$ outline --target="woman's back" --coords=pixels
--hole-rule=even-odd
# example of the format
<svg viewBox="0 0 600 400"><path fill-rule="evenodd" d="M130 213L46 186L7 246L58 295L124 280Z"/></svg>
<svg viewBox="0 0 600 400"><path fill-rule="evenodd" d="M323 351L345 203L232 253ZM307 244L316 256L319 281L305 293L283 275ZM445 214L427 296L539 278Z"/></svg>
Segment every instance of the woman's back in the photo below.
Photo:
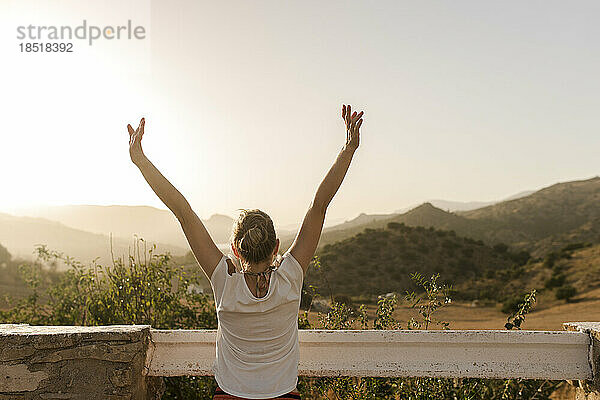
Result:
<svg viewBox="0 0 600 400"><path fill-rule="evenodd" d="M215 378L220 387L227 392L241 397L252 398L264 398L275 397L289 392L296 387L299 356L298 337L298 315L303 277L303 270L301 266L290 253L286 252L278 268L271 273L267 294L259 299L249 289L243 274L239 273L228 274L227 256L223 256L211 276L211 281L219 323L217 339L217 355L214 366Z"/></svg>
<svg viewBox="0 0 600 400"><path fill-rule="evenodd" d="M136 131L128 124L130 156L154 191L178 219L195 258L211 282L219 322L215 366L215 378L225 392L242 397L259 399L280 396L296 387L299 356L298 337L298 318L302 281L316 251L325 219L326 210L342 182L359 145L363 113L352 112L350 105L343 105L341 115L346 127L346 140L334 163L320 184L293 242L278 269L271 273L270 283L266 296L259 298L259 279L256 279L256 297L248 288L245 275L228 272L228 259L218 248L201 220L184 197L158 170L143 153L141 143L145 125L143 117ZM242 210L232 232L232 251L245 265L244 274L262 276L279 251L279 244L272 219L262 210Z"/></svg>

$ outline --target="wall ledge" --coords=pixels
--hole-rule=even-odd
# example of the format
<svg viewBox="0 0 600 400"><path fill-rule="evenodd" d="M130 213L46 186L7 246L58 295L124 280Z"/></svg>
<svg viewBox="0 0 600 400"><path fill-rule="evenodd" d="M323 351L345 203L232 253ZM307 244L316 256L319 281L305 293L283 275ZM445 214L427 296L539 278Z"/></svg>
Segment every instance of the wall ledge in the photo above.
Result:
<svg viewBox="0 0 600 400"><path fill-rule="evenodd" d="M591 379L574 381L569 381L576 389L576 399L600 400L600 322L567 322L562 325L568 331L574 331L584 333L588 335L590 339L590 344L588 354L588 360L593 377Z"/></svg>
<svg viewBox="0 0 600 400"><path fill-rule="evenodd" d="M77 326L38 326L23 324L0 324L0 398L18 398L121 399L126 400L159 399L164 389L162 378L144 376L145 360L150 341L150 325Z"/></svg>

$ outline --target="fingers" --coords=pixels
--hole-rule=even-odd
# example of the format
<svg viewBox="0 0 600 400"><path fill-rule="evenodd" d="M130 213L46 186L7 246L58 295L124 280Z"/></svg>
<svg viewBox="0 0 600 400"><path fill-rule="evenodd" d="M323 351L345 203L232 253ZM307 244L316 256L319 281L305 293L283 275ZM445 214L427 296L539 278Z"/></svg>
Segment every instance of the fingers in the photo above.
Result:
<svg viewBox="0 0 600 400"><path fill-rule="evenodd" d="M346 111L346 123L347 127L348 127L351 121L351 105L348 105Z"/></svg>
<svg viewBox="0 0 600 400"><path fill-rule="evenodd" d="M354 114L353 112L352 121L355 123L361 118L364 113L362 110L358 115L355 110Z"/></svg>
<svg viewBox="0 0 600 400"><path fill-rule="evenodd" d="M351 123L355 120L357 120L361 118L361 117L364 113L364 111L359 112L358 114L355 110L352 114L351 107L351 105L346 106L344 104L342 107L342 117L346 122L347 124Z"/></svg>
<svg viewBox="0 0 600 400"><path fill-rule="evenodd" d="M342 118L344 119L346 126L346 132L347 136L345 140L350 141L355 134L357 134L362 124L363 120L364 111L357 113L356 111L352 112L351 109L351 105L342 105Z"/></svg>
<svg viewBox="0 0 600 400"><path fill-rule="evenodd" d="M128 124L127 127L130 137L135 133L135 132L130 124Z"/></svg>
<svg viewBox="0 0 600 400"><path fill-rule="evenodd" d="M140 122L140 135L143 136L144 132L145 122L145 118L142 118Z"/></svg>
<svg viewBox="0 0 600 400"><path fill-rule="evenodd" d="M359 114L355 114L357 113L355 112L352 118L351 129L353 129L354 130L356 128L359 121L362 121L362 117L364 113L362 110Z"/></svg>

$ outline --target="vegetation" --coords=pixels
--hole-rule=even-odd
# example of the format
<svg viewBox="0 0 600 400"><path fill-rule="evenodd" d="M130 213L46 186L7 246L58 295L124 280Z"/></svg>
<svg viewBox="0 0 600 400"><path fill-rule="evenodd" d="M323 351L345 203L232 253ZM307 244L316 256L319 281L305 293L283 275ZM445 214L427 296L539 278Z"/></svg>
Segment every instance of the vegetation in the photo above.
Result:
<svg viewBox="0 0 600 400"><path fill-rule="evenodd" d="M570 285L562 285L556 290L555 295L557 299L562 300L564 299L568 302L572 301L571 300L576 294L577 293L576 288Z"/></svg>
<svg viewBox="0 0 600 400"><path fill-rule="evenodd" d="M514 328L521 329L521 326L525 319L525 316L531 311L534 306L536 299L537 292L534 288L532 291L526 294L523 298L521 302L516 305L516 310L507 318L507 322L504 327L509 330Z"/></svg>
<svg viewBox="0 0 600 400"><path fill-rule="evenodd" d="M556 381L548 381L512 379L505 380L481 379L406 378L354 377L329 377L325 378L299 377L299 389L305 398L316 399L505 399L549 399L560 383ZM411 302L418 313L403 324L392 317L398 299L395 295L379 297L375 319L369 321L362 305L356 313L342 303L334 303L331 312L320 316L318 327L310 326L306 312L299 322L306 329L427 329L432 322L447 330L450 323L436 319L435 313L450 302L449 294L453 290L448 286L438 284L439 275L433 275L427 279L420 274L412 274L411 279L418 289L419 295L407 291L404 300ZM534 305L536 293L534 289L522 298L515 313L508 318L505 329L519 329Z"/></svg>
<svg viewBox="0 0 600 400"><path fill-rule="evenodd" d="M140 252L139 244L145 244L141 238L135 253L126 260L118 259L108 266L92 265L85 266L67 256L48 250L44 245L37 248L38 258L35 263L19 265L18 272L29 288L29 295L12 302L11 308L0 312L0 322L40 324L96 325L113 324L148 324L160 329L197 328L216 328L216 314L208 296L189 290L199 277L181 267L174 266L169 254L154 254L154 248ZM305 398L372 399L404 398L411 399L523 399L527 398L548 399L559 382L516 380L410 378L354 378L348 377L326 378L300 377L299 388ZM379 297L375 317L370 321L363 303L358 308L348 296L328 294L334 300L331 311L319 315L319 326L311 326L306 313L298 319L300 328L347 329L428 329L434 325L448 330L450 322L437 319L436 312L449 304L452 287L442 282L438 274L428 276L415 272L409 277L413 288L401 298L394 294ZM210 399L216 385L213 377L178 377L165 379L167 390L163 399ZM518 307L519 311L509 318L508 329L520 328L535 299L535 292L525 297ZM70 266L69 270L41 289L46 268L59 260ZM399 300L407 301L416 313L405 322L397 321L391 316ZM307 286L306 290L312 293L309 303L320 296L317 286ZM314 264L324 269L317 257Z"/></svg>
<svg viewBox="0 0 600 400"><path fill-rule="evenodd" d="M299 319L299 328L348 329L448 329L451 322L437 319L437 311L448 305L452 298L460 300L489 300L502 303L502 311L507 314L506 329L520 329L539 295L547 302L572 301L576 295L600 287L600 177L585 181L560 183L525 197L467 212L449 213L426 203L404 214L367 216L324 230L318 255L304 281L301 308L308 311L325 291L331 311L319 313L317 325L310 324L307 311ZM147 250L143 239L138 239L134 253L125 260L112 257L108 265L98 265L94 259L88 266L43 246L36 248L37 260L31 263L15 260L4 246L0 246L0 287L4 295L0 302L0 322L55 325L149 324L162 329L215 328L217 323L212 297L195 291L204 278L202 272L180 266L195 263L192 254L175 261L168 253L156 255L156 245ZM547 399L559 383L546 381L415 378L317 378L301 377L299 387L305 398L370 399L404 398L409 399L515 399L526 398ZM167 389L164 399L210 399L216 383L212 377L166 377ZM392 315L398 303L404 301L415 313L404 321L396 321ZM54 237L59 225L44 223L42 231L47 237ZM370 321L364 302L376 303L375 317ZM13 221L16 217L0 214L1 221ZM57 265L66 265L68 270L57 273ZM116 243L119 254L125 245ZM283 237L282 248L288 247Z"/></svg>
<svg viewBox="0 0 600 400"><path fill-rule="evenodd" d="M0 265L5 265L11 262L12 257L11 255L5 247L0 244Z"/></svg>
<svg viewBox="0 0 600 400"><path fill-rule="evenodd" d="M503 243L514 249L527 251L535 257L541 257L553 251L558 251L570 242L600 244L600 176L588 180L559 183L536 192L528 196L503 202L471 211L453 213L442 210L429 203L425 203L403 214L377 215L364 215L340 225L325 229L320 241L320 247L347 239L368 229L382 229L390 223L402 223L408 226L420 226L456 232L457 235L474 238L492 245ZM293 236L282 239L283 248L292 243Z"/></svg>
<svg viewBox="0 0 600 400"><path fill-rule="evenodd" d="M82 325L91 326L117 324L148 324L155 328L164 329L202 328L213 329L217 327L216 314L208 296L190 290L200 277L187 271L182 267L172 266L170 254L154 254L155 246L142 252L139 246L146 243L139 238L134 255L129 256L128 260L116 259L113 264L103 267L94 263L88 267L69 257L41 246L37 247L37 259L35 263L19 265L19 271L29 290L29 294L19 299L9 299L11 308L0 312L0 323L27 323L37 325ZM163 399L191 399L204 395L207 399L214 392L215 384L213 379L186 377L166 378L167 391ZM60 261L71 267L60 275L59 279L46 286L43 293L41 284L46 266Z"/></svg>
<svg viewBox="0 0 600 400"><path fill-rule="evenodd" d="M498 299L502 292L494 288L489 289L472 282L492 281L500 285L509 278L522 272L519 268L529 260L530 256L525 252L512 253L506 244L498 244L492 248L479 241L458 236L452 231L436 230L432 228L410 227L400 223L391 222L383 229L367 229L353 237L331 245L326 245L318 255L324 266L307 275L306 284L320 287L331 287L330 291L339 295L354 296L362 295L374 299L381 294L396 291L403 292L411 286L410 274L417 271L427 276L438 273L451 278L461 289L459 295L461 299L493 298Z"/></svg>

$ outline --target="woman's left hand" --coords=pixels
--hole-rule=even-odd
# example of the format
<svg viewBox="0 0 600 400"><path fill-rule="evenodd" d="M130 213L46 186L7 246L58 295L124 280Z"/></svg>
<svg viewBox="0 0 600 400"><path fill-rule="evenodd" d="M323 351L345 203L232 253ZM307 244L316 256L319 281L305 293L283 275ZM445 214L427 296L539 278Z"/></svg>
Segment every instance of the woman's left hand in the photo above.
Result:
<svg viewBox="0 0 600 400"><path fill-rule="evenodd" d="M346 127L346 147L354 151L358 148L360 140L360 133L359 129L363 122L362 117L364 114L363 110L357 114L357 112L351 113L351 105L342 105L342 118L344 119Z"/></svg>
<svg viewBox="0 0 600 400"><path fill-rule="evenodd" d="M129 133L129 151L131 160L135 164L144 158L145 156L142 149L141 142L144 132L145 119L142 118L137 129L134 131L131 125L129 123L127 126Z"/></svg>

